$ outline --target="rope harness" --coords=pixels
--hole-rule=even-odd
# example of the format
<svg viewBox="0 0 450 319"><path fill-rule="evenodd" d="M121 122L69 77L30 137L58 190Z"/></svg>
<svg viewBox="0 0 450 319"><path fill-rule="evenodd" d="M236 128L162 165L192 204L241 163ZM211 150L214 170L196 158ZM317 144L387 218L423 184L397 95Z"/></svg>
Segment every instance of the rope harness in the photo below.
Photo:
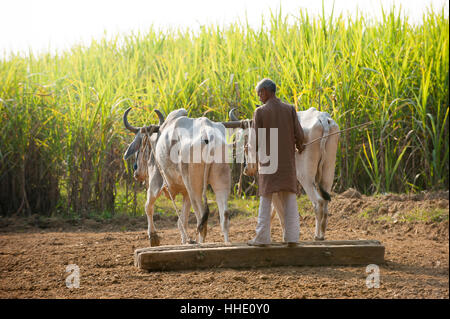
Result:
<svg viewBox="0 0 450 319"><path fill-rule="evenodd" d="M358 125L354 126L346 129L340 130L330 134L317 138L312 141L307 143L308 144L302 144L305 146L312 144L324 138L344 132L352 129L368 125L373 123L373 121L371 121Z"/></svg>

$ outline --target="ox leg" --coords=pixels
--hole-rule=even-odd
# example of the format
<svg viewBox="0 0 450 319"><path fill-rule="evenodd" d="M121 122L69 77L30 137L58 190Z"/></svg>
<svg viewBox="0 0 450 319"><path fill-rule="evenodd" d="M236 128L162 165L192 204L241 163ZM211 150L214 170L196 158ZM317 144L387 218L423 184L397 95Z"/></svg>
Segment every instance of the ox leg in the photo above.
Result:
<svg viewBox="0 0 450 319"><path fill-rule="evenodd" d="M200 227L202 218L206 211L202 200L203 184L205 165L201 164L191 163L187 164L182 162L181 166L182 170L182 178L188 192L191 204L194 210L197 220L197 228L199 234L198 241L199 243L203 243L206 237L207 231L207 222L204 223L200 230L198 228ZM207 216L205 214L205 219Z"/></svg>
<svg viewBox="0 0 450 319"><path fill-rule="evenodd" d="M222 233L223 233L225 243L229 243L229 236L230 218L229 213L227 208L228 204L227 202L228 200L229 190L221 190L219 191L214 191L216 195L216 200L218 207L219 211L219 215Z"/></svg>
<svg viewBox="0 0 450 319"><path fill-rule="evenodd" d="M274 221L275 215L278 215L279 217L278 212L272 203L271 219L271 225L272 225Z"/></svg>
<svg viewBox="0 0 450 319"><path fill-rule="evenodd" d="M192 205L196 215L197 223L198 237L197 239L199 243L204 243L207 233L207 222L204 223L202 227L201 228L201 223L204 213L205 215L206 208L203 203L202 198L202 191L197 191L192 192L191 203Z"/></svg>
<svg viewBox="0 0 450 319"><path fill-rule="evenodd" d="M272 216L271 218L272 222L275 216L275 213L277 213L282 229L283 234L283 238L285 238L286 231L285 226L285 208L282 201L280 197L280 193L273 193L272 200Z"/></svg>
<svg viewBox="0 0 450 319"><path fill-rule="evenodd" d="M324 219L324 206L327 202L320 196L319 191L315 185L313 178L308 178L308 176L300 175L298 173L298 178L300 182L308 197L312 203L315 211L315 233L314 240L324 240L324 231L322 226L324 222L326 225L326 219Z"/></svg>
<svg viewBox="0 0 450 319"><path fill-rule="evenodd" d="M148 224L148 234L150 242L150 246L159 246L160 244L160 240L158 235L157 234L153 219L154 208L154 204L161 191L161 189L160 188L156 189L149 187L147 191L147 200L145 206L145 211L147 216Z"/></svg>
<svg viewBox="0 0 450 319"><path fill-rule="evenodd" d="M197 230L200 226L202 217L205 210L201 199L201 191L200 194L194 194L195 197L200 197L198 198L192 198L192 205L194 209L197 220ZM207 223L205 223L203 227L199 230L198 235L198 239L197 239L199 243L204 243L207 233Z"/></svg>
<svg viewBox="0 0 450 319"><path fill-rule="evenodd" d="M319 182L325 191L329 193L331 192L333 180L334 179L336 156L337 148L339 136L335 135L328 138L326 144L326 157L323 166L321 179ZM322 236L322 239L324 239L327 226L328 212L328 201L324 201L322 208L323 212L322 217L320 224L320 232ZM339 128L335 127L330 131L335 132Z"/></svg>
<svg viewBox="0 0 450 319"><path fill-rule="evenodd" d="M190 212L191 204L189 198L189 196L185 195L183 197L183 203L181 215L178 220L178 226L181 236L181 240L182 244L192 243L187 233L188 225L188 221Z"/></svg>
<svg viewBox="0 0 450 319"><path fill-rule="evenodd" d="M315 213L315 231L314 240L320 241L324 239L324 230L326 227L326 217L324 208L327 202L327 201L323 199L320 195L318 190L312 181L308 186L304 188L306 193L307 193L309 198L313 204L314 209Z"/></svg>
<svg viewBox="0 0 450 319"><path fill-rule="evenodd" d="M319 240L324 240L325 238L325 232L327 227L328 211L328 207L327 209L328 203L325 199L322 207L323 215L322 213L322 218L320 222L320 234L321 236Z"/></svg>
<svg viewBox="0 0 450 319"><path fill-rule="evenodd" d="M315 231L315 235L314 239L319 241L325 239L325 232L327 221L327 217L324 209L326 202L325 200L321 199L319 199L317 204L315 208L316 220Z"/></svg>
<svg viewBox="0 0 450 319"><path fill-rule="evenodd" d="M324 206L326 202L319 193L319 190L315 182L316 174L320 157L320 150L318 147L317 143L310 145L302 154L296 154L297 178L313 205L315 212L315 233L314 240L324 240L324 233L322 225L326 224L326 219L324 219Z"/></svg>
<svg viewBox="0 0 450 319"><path fill-rule="evenodd" d="M220 164L214 163L211 167L209 178L209 182L215 194L216 198L216 202L218 206L221 229L223 234L225 243L229 243L229 238L230 216L228 209L228 200L230 192L231 184L231 172L230 168L228 164Z"/></svg>

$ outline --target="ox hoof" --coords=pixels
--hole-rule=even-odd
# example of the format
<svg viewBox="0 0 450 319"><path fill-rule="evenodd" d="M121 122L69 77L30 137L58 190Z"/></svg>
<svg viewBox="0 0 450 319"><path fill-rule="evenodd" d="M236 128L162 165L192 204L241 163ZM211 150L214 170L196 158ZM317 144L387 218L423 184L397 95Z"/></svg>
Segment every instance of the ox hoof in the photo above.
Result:
<svg viewBox="0 0 450 319"><path fill-rule="evenodd" d="M160 241L159 237L156 233L152 233L150 236L150 245L151 247L155 246L159 246L160 245Z"/></svg>
<svg viewBox="0 0 450 319"><path fill-rule="evenodd" d="M324 239L324 237L319 237L315 236L314 239L316 241L323 241Z"/></svg>
<svg viewBox="0 0 450 319"><path fill-rule="evenodd" d="M188 244L197 244L197 241L190 239L189 238Z"/></svg>

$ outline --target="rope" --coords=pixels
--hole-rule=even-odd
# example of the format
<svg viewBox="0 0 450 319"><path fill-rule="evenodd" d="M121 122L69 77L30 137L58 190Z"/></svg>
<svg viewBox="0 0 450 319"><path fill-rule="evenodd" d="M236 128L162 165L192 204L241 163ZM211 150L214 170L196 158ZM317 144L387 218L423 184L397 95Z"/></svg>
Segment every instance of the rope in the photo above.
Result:
<svg viewBox="0 0 450 319"><path fill-rule="evenodd" d="M345 129L341 130L338 131L321 137L317 138L310 142L308 143L302 145L305 146L312 144L317 141L330 136L344 132L355 128L371 124L374 122L372 121L371 121L358 125Z"/></svg>

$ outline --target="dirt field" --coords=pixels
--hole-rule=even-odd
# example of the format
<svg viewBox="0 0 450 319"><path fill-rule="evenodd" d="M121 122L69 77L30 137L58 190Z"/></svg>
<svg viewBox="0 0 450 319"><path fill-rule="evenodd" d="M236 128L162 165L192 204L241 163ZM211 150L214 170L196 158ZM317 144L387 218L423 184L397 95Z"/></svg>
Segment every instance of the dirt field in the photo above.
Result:
<svg viewBox="0 0 450 319"><path fill-rule="evenodd" d="M334 196L329 208L331 214L326 235L328 240L356 239L376 239L386 246L386 264L380 266L380 288L366 288L366 266L312 267L282 267L251 269L210 269L206 270L151 273L137 269L133 264L134 249L148 246L145 217L133 218L121 217L107 223L92 220L70 223L53 220L37 220L33 222L10 218L0 218L0 298L7 298L449 298L449 251L448 218L449 198L448 192L413 195L391 195L368 197L347 191L343 194ZM257 218L235 213L231 221L230 239L235 242L245 242L253 237ZM180 238L174 218L155 220L163 244L179 244ZM80 287L72 289L66 288L66 267L70 264L77 264L80 270ZM301 215L301 240L312 240L314 219L310 211ZM222 236L216 212L209 220L208 242L222 242ZM272 240L281 240L281 230L277 219L272 228ZM189 232L193 233L193 217Z"/></svg>

